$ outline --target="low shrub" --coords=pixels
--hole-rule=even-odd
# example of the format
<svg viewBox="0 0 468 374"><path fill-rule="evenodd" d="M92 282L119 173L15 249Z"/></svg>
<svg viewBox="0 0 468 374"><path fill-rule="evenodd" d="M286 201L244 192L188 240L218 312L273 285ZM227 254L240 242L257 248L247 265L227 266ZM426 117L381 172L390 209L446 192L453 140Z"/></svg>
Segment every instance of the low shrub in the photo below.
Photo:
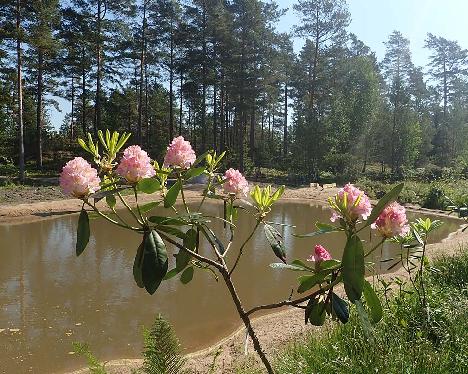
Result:
<svg viewBox="0 0 468 374"><path fill-rule="evenodd" d="M384 318L370 334L363 329L363 325L356 313L352 314L348 323L344 325L334 325L322 334L311 334L305 342L301 341L295 342L277 357L275 366L277 374L340 373L406 373L410 374L441 373L468 373L468 293L467 289L468 279L468 255L466 247L460 256L443 258L432 265L439 270L429 275L428 300L430 307L430 318L428 323L419 305L416 295L408 287L389 298L385 308ZM256 369L239 370L240 373L257 373Z"/></svg>

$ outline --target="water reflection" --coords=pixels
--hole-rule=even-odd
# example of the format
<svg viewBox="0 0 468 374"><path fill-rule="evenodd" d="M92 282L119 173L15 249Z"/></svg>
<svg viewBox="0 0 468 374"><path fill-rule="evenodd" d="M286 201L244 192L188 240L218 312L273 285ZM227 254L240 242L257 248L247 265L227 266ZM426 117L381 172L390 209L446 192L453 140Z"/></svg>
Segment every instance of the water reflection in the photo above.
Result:
<svg viewBox="0 0 468 374"><path fill-rule="evenodd" d="M132 274L133 260L140 238L137 234L118 229L100 220L93 221L90 244L82 256L75 258L74 251L77 215L14 226L0 226L1 249L0 276L0 369L7 373L48 373L76 368L82 361L71 355L73 341L87 341L99 358L106 360L121 357L136 357L140 355L142 326L149 326L159 312L170 320L187 350L194 350L211 344L237 328L239 324L236 312L222 284L217 283L209 272L197 271L191 284L184 286L176 278L164 283L155 295L151 296L134 285ZM237 288L247 307L255 304L273 302L287 297L296 283L297 274L268 268L268 263L277 262L260 229L246 249L235 277ZM310 232L316 220L329 221L329 210L320 206L289 202L276 205L270 220L298 226L282 228L289 258L306 258L318 240L339 258L343 239L339 234L330 234L319 238L297 239L290 235L294 232ZM254 224L252 219L242 220L236 236L238 241L246 238ZM432 240L439 240L458 227L458 221L448 220ZM222 212L221 206L213 204L208 206L208 214L218 214ZM222 224L216 221L214 229L221 233ZM8 329L20 329L14 333Z"/></svg>

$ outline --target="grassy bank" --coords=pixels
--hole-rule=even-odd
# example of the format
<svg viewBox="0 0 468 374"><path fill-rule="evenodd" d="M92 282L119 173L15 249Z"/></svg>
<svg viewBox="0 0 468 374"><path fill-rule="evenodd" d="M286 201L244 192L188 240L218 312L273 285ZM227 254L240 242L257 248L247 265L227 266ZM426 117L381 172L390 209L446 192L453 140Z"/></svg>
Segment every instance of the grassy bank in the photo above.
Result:
<svg viewBox="0 0 468 374"><path fill-rule="evenodd" d="M275 368L277 374L348 373L468 373L468 248L464 248L458 256L439 260L433 265L439 271L429 274L428 300L430 307L430 318L428 323L410 286L406 284L386 301L384 318L373 330L372 335L362 329L362 324L355 313L346 325L334 325L322 333L311 335L305 340L295 342L281 353L275 360ZM262 373L261 369L243 367L238 369L239 374Z"/></svg>

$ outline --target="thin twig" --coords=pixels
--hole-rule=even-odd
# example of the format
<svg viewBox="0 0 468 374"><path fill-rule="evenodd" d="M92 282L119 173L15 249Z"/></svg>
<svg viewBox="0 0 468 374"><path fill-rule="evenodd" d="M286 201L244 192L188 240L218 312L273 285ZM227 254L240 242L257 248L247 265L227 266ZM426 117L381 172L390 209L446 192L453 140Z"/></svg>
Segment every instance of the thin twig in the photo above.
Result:
<svg viewBox="0 0 468 374"><path fill-rule="evenodd" d="M339 279L338 279L326 286L306 296L293 300L285 300L281 302L271 304L267 304L261 305L254 307L246 312L247 315L249 315L260 310L270 309L274 309L279 308L285 306L291 306L296 307L306 301L319 295L324 293L335 286L335 285L339 283Z"/></svg>
<svg viewBox="0 0 468 374"><path fill-rule="evenodd" d="M254 228L249 236L240 247L238 255L234 264L232 268L229 272L229 276L231 276L238 264L241 257L243 253L244 248L253 236L261 221L259 220L257 220L257 222Z"/></svg>

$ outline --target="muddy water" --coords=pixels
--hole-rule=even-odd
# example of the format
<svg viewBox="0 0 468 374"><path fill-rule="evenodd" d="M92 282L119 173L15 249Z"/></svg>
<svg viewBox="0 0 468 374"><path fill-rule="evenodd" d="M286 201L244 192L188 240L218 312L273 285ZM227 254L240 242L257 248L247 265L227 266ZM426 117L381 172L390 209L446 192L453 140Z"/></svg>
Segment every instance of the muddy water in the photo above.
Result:
<svg viewBox="0 0 468 374"><path fill-rule="evenodd" d="M215 280L209 272L197 271L192 282L184 287L177 278L164 282L155 295L151 296L134 284L132 273L133 260L140 237L136 234L119 229L99 220L92 221L92 235L88 249L77 259L74 254L75 235L77 216L68 216L34 223L0 227L0 373L47 373L62 372L82 366L83 360L71 354L73 341L86 342L101 360L138 357L141 351L143 326L149 326L159 312L172 323L186 350L191 351L208 346L236 329L239 325L237 314L222 283ZM297 273L271 269L268 265L276 260L263 235L263 230L259 230L247 247L235 277L238 291L246 306L283 300L289 295L296 282ZM296 229L285 227L283 231L289 258L306 258L318 240L338 258L343 244L343 236L334 234L310 239L298 239L291 236L293 232L303 233L313 231L313 224L318 220L328 222L329 210L320 206L289 202L276 205L270 220L296 225ZM457 220L446 220L445 224L431 240L438 241L459 227ZM247 237L254 224L253 220L243 220L237 232L238 240ZM220 205L208 205L209 214L222 213ZM223 225L217 224L214 228L219 232ZM237 251L234 246L230 261Z"/></svg>

